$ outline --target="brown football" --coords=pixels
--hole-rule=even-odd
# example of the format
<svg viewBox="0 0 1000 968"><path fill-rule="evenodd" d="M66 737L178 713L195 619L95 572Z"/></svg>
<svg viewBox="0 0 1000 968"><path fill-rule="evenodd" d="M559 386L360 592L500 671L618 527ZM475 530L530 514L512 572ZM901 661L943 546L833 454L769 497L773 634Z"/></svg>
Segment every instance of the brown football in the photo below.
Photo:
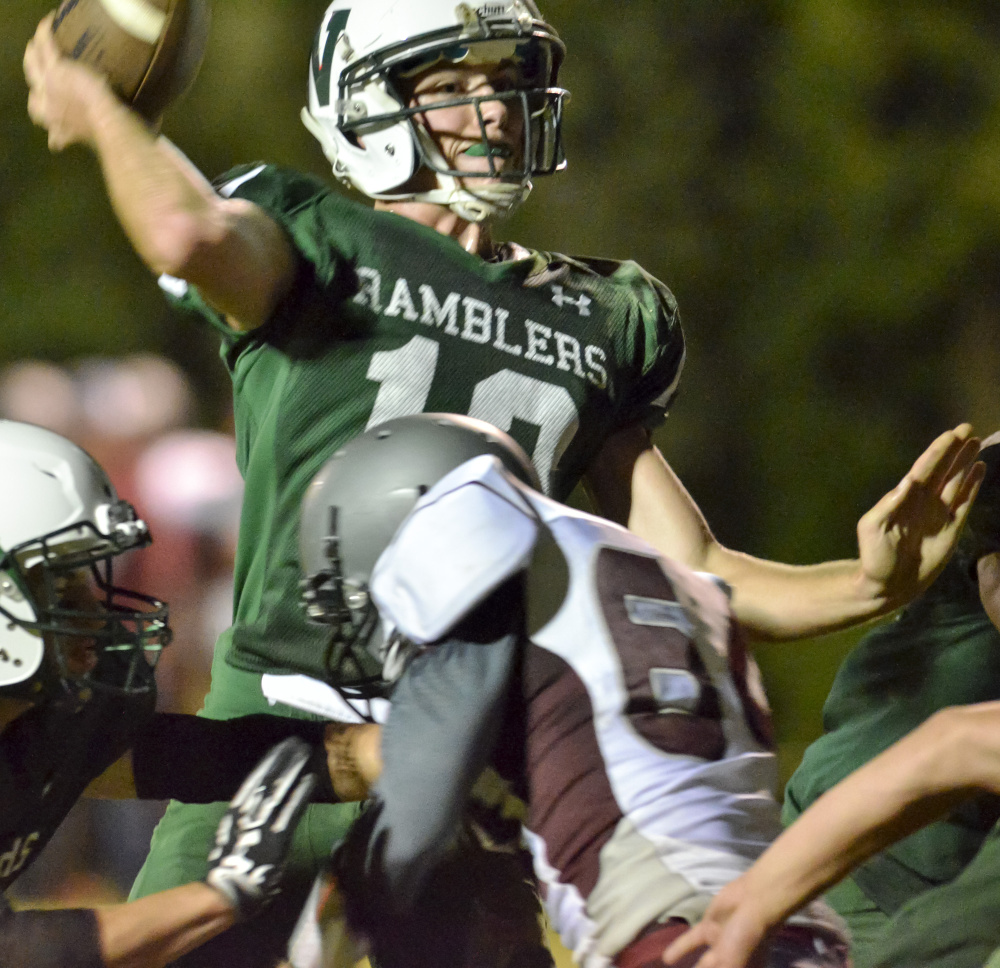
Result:
<svg viewBox="0 0 1000 968"><path fill-rule="evenodd" d="M144 117L153 121L191 85L198 71L204 54L209 28L209 0L62 0L55 17L53 31L57 44L66 55L86 63L106 76L114 91Z"/></svg>

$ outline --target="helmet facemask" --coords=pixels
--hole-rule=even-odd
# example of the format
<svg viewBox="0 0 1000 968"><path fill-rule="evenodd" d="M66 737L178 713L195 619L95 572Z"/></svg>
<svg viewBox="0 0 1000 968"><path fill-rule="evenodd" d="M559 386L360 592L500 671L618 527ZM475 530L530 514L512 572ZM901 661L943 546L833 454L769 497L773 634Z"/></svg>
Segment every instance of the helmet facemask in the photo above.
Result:
<svg viewBox="0 0 1000 968"><path fill-rule="evenodd" d="M309 573L300 582L303 605L310 621L327 627L331 630L323 662L331 681L336 683L350 681L353 694L350 698L369 699L384 695L386 691L383 670L383 639L379 615L368 593L367 582L356 578L344 580L340 547L340 535L338 529L339 507L329 506L329 530L323 541L324 566ZM377 670L372 668L366 656L379 663Z"/></svg>
<svg viewBox="0 0 1000 968"><path fill-rule="evenodd" d="M391 43L382 42L374 49L355 53L351 46L353 11L330 10L318 36L310 76L310 106L303 111L303 122L322 144L337 176L373 198L390 201L424 201L445 205L470 222L511 212L529 195L534 175L548 175L565 167L561 136L562 110L569 93L555 85L564 47L555 32L517 1L503 14L484 18L465 5L451 6L451 24ZM513 88L481 95L443 99L431 105L411 103L406 82L418 73L448 64L510 64L517 74ZM447 164L420 118L433 112L471 104L479 121L481 155L488 163L483 171L469 171ZM518 158L497 165L499 145L488 136L482 105L497 101L524 120ZM422 169L435 175L436 186L425 190L413 187L410 180Z"/></svg>
<svg viewBox="0 0 1000 968"><path fill-rule="evenodd" d="M147 694L154 688L153 673L161 651L170 641L166 604L150 596L115 585L113 578L113 559L127 550L149 544L149 533L126 502L118 501L110 510L118 519L106 534L86 520L11 547L0 561L5 589L10 599L13 588L19 590L22 603L15 613L7 599L0 599L0 614L10 625L45 641L45 656L38 674L21 682L23 698L63 698L84 702L93 690L128 695ZM91 589L81 595L78 590L87 578ZM16 687L6 686L5 692L12 695Z"/></svg>

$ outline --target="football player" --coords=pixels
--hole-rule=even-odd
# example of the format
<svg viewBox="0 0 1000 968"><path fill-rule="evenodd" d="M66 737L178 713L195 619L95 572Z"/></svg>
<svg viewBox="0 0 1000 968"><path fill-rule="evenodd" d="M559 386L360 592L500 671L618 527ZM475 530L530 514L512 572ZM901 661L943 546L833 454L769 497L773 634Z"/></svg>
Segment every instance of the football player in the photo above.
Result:
<svg viewBox="0 0 1000 968"><path fill-rule="evenodd" d="M79 448L53 432L25 424L0 420L0 727L0 889L5 889L31 865L84 789L136 744L137 787L146 794L164 779L152 750L174 736L149 727L194 717L154 717L154 665L160 651L169 641L166 606L153 598L117 587L112 580L113 560L149 542L149 532L130 506L118 499L104 472ZM51 966L150 966L156 968L260 909L277 889L290 824L301 812L314 778L303 771L311 751L305 742L291 737L264 759L231 803L220 828L206 882L188 884L154 898L95 911L14 911L0 896L0 962L7 968ZM126 759L114 771L116 785L128 774ZM216 784L210 795L215 798L226 786Z"/></svg>
<svg viewBox="0 0 1000 968"><path fill-rule="evenodd" d="M240 462L246 485L236 569L234 624L219 640L205 715L217 719L270 711L260 676L299 673L365 689L377 670L336 664L320 631L306 624L296 605L298 510L306 485L331 454L365 429L397 416L424 411L464 412L510 431L533 457L544 491L562 500L583 477L600 512L628 526L674 559L720 574L735 587L734 607L753 634L774 639L813 634L884 614L914 594L943 564L977 483L969 426L941 435L894 491L861 520L859 559L798 568L765 562L723 548L649 437L675 394L685 354L674 295L636 264L542 252L494 238L492 223L524 202L535 178L563 169L562 120L566 93L558 84L565 46L531 0L472 5L451 0L334 0L323 17L310 61L308 105L302 117L331 161L334 176L365 196L366 205L311 177L263 163L227 172L213 185L171 145L117 99L100 76L59 54L51 35L52 16L43 20L24 54L30 118L46 129L51 150L83 143L97 155L112 206L130 241L168 293L215 329L232 376ZM145 893L198 877L221 807L170 806L134 891ZM350 807L314 808L294 856L302 889L355 816ZM285 928L275 913L235 950L212 949L216 963L266 964L279 954Z"/></svg>
<svg viewBox="0 0 1000 968"><path fill-rule="evenodd" d="M946 708L935 713L911 733L837 784L799 817L745 875L723 888L695 929L668 949L667 964L695 964L699 968L740 968L754 964L783 918L848 874L855 866L942 816L978 793L1000 794L1000 702ZM865 953L863 963L885 967L897 964L977 968L1000 951L1000 931L991 900L997 881L997 841L993 835L953 881L926 889L887 923L901 930L885 937L879 946ZM929 926L919 924L928 914L932 920ZM688 957L707 948L700 958Z"/></svg>
<svg viewBox="0 0 1000 968"><path fill-rule="evenodd" d="M438 880L457 875L450 858L468 799L489 762L524 803L524 828L550 918L581 968L659 966L665 946L699 919L716 891L743 872L781 831L767 709L725 591L716 580L670 561L623 528L541 496L530 462L514 441L485 424L456 416L417 415L388 422L349 442L318 474L303 504L301 549L309 614L327 624L338 647L370 650L397 681L379 749L371 737L379 726L357 726L349 760L366 782L380 774L369 806L336 856L334 870L351 926L369 941L375 960L400 964L423 929L424 907L435 898ZM777 935L770 966L845 966L847 944L834 912L819 904L803 907Z"/></svg>
<svg viewBox="0 0 1000 968"><path fill-rule="evenodd" d="M154 663L170 637L165 604L115 585L112 568L121 555L149 544L149 531L128 503L119 499L103 470L79 447L55 433L32 425L4 420L0 422L0 826L0 891L6 890L32 864L85 788L96 794L186 797L214 801L234 796L213 839L205 879L137 902L90 911L14 911L0 895L0 963L6 968L158 967L261 909L277 891L294 823L305 807L316 767L326 776L322 726L268 717L217 724L191 717L155 714Z"/></svg>
<svg viewBox="0 0 1000 968"><path fill-rule="evenodd" d="M1000 678L1000 434L985 439L979 456L987 471L955 555L933 585L896 618L867 634L843 662L824 707L825 734L810 746L785 789L785 823L792 826L750 875L719 898L702 938L713 941L713 956L705 964L741 964L784 907L820 888L849 925L856 968L979 968L1000 941L1000 908L994 885L998 874L997 797L972 794L975 789L997 793L996 764Z"/></svg>

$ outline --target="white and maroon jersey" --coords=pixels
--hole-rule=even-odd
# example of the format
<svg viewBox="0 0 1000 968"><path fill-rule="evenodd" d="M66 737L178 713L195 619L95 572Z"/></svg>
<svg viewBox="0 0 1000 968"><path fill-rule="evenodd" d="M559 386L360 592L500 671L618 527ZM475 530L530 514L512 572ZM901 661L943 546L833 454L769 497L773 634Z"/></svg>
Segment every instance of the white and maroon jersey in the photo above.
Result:
<svg viewBox="0 0 1000 968"><path fill-rule="evenodd" d="M384 619L417 644L436 642L511 576L527 570L529 630L520 679L525 732L526 837L550 918L579 964L592 968L606 965L650 923L673 916L698 921L715 892L746 869L780 832L775 756L770 747L769 719L755 668L746 655L722 583L667 560L624 528L552 501L512 479L495 458L481 456L456 469L424 496L377 564L371 591ZM816 905L795 920L830 927L832 918L823 905Z"/></svg>

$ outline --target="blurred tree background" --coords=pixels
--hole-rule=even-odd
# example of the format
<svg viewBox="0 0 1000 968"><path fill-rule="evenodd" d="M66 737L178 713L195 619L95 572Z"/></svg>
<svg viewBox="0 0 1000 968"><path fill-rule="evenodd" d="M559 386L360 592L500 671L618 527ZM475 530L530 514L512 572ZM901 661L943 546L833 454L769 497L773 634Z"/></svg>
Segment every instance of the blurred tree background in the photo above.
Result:
<svg viewBox="0 0 1000 968"><path fill-rule="evenodd" d="M854 554L856 518L899 478L933 435L966 418L985 434L1000 426L1000 347L994 338L1000 296L1000 6L980 0L899 3L892 0L713 0L549 0L542 6L569 46L562 82L573 92L565 121L569 172L540 182L529 205L498 233L541 248L636 260L669 284L679 299L690 347L681 395L657 440L725 543L748 552L798 563ZM153 350L179 362L196 382L205 427L224 422L230 388L212 338L171 315L112 218L93 158L78 148L54 158L27 118L20 64L24 45L48 5L38 0L4 0L8 24L0 38L0 364L27 357L65 362L86 354ZM209 52L195 88L166 118L164 131L209 175L258 158L328 175L321 151L298 121L312 37L324 0L216 0ZM786 771L819 728L820 705L836 665L853 635L760 652L779 726Z"/></svg>

